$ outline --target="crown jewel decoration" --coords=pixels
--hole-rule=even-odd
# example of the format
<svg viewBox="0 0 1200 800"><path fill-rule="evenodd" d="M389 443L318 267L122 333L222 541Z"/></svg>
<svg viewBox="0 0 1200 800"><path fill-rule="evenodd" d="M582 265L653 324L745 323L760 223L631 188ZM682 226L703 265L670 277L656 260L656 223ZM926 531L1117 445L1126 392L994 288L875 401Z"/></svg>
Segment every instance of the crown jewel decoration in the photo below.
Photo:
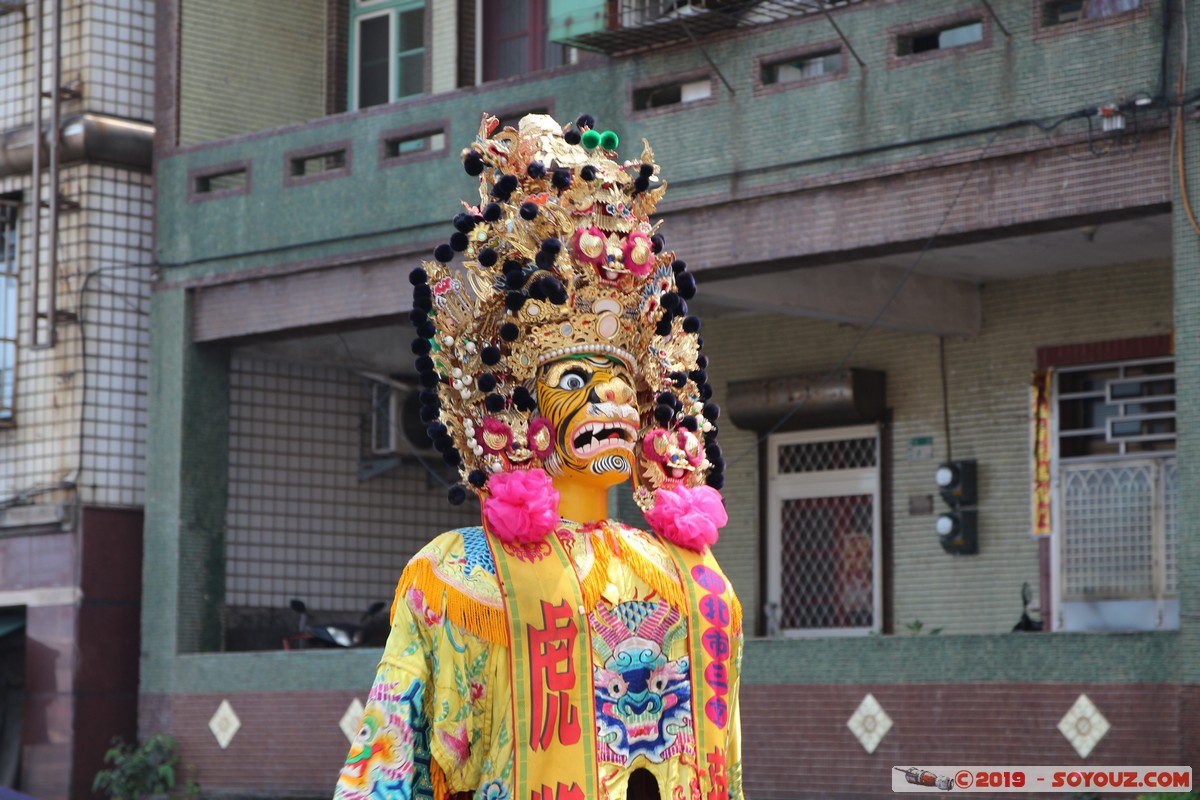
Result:
<svg viewBox="0 0 1200 800"><path fill-rule="evenodd" d="M485 114L477 138L461 153L465 170L479 179L479 202L453 218L455 231L410 278L415 288L412 321L419 335L413 345L422 387L422 418L436 447L486 501L493 475L540 469L553 458L554 432L548 420L538 414L534 386L540 366L573 355L600 354L620 361L634 378L638 418L634 494L643 511L655 506L655 492L722 485L724 464L716 438L718 411L706 376L707 358L701 354L700 319L688 314L687 303L696 293L695 280L649 219L666 190L648 142L636 160L617 162L617 135L598 131L588 114L565 128L547 115L527 115L518 128L498 129L497 118ZM452 503L466 498L464 486L450 489Z"/></svg>

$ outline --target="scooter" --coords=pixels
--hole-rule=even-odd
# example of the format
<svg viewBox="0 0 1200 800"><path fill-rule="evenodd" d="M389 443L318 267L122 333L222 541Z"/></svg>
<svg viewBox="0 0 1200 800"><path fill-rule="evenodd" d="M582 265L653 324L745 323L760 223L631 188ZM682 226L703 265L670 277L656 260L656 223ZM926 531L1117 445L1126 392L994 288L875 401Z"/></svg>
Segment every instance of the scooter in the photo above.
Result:
<svg viewBox="0 0 1200 800"><path fill-rule="evenodd" d="M303 649L312 646L325 648L330 647L349 648L365 646L382 646L386 640L387 626L371 619L384 609L385 603L380 601L371 604L362 615L358 624L342 623L333 623L318 625L308 625L308 611L305 603L299 599L292 599L290 605L291 609L299 614L298 632L284 637L283 644L284 650Z"/></svg>

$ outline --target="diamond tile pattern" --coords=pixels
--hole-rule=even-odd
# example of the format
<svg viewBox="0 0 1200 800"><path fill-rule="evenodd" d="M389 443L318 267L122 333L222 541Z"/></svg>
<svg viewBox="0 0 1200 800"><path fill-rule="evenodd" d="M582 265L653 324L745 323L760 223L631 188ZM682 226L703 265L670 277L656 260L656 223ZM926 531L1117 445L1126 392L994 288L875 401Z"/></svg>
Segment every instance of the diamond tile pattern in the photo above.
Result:
<svg viewBox="0 0 1200 800"><path fill-rule="evenodd" d="M364 706L356 697L349 705L339 722L339 727L349 742L353 742L361 725L364 712Z"/></svg>
<svg viewBox="0 0 1200 800"><path fill-rule="evenodd" d="M868 754L872 754L893 725L892 720L875 698L868 693L847 722L848 727Z"/></svg>
<svg viewBox="0 0 1200 800"><path fill-rule="evenodd" d="M876 438L867 438L799 443L779 446L778 451L778 474L786 474L831 471L875 467L877 462Z"/></svg>
<svg viewBox="0 0 1200 800"><path fill-rule="evenodd" d="M788 499L781 504L781 624L784 629L817 629L873 626L873 498L870 494L828 497Z"/></svg>
<svg viewBox="0 0 1200 800"><path fill-rule="evenodd" d="M1108 731L1111 726L1105 717L1085 694L1081 694L1071 708L1059 722L1058 729L1067 738L1081 758L1086 758Z"/></svg>
<svg viewBox="0 0 1200 800"><path fill-rule="evenodd" d="M1164 562L1165 566L1164 587L1168 596L1178 593L1177 574L1177 558L1178 546L1176 461L1172 459L1164 463L1162 470L1163 494Z"/></svg>
<svg viewBox="0 0 1200 800"><path fill-rule="evenodd" d="M217 710L209 720L209 727L221 748L226 749L240 728L240 721L230 704L227 700L222 700Z"/></svg>

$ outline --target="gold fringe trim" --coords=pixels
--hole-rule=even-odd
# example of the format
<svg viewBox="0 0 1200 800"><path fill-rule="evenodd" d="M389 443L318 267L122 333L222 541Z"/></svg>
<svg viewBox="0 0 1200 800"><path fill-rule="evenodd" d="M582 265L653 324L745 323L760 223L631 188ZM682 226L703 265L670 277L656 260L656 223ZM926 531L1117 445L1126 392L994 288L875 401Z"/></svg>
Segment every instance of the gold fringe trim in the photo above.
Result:
<svg viewBox="0 0 1200 800"><path fill-rule="evenodd" d="M684 591L677 576L670 574L641 554L625 538L610 528L605 529L610 538L609 544L634 573L648 585L673 608L686 617L690 612Z"/></svg>
<svg viewBox="0 0 1200 800"><path fill-rule="evenodd" d="M743 623L743 611L741 603L736 594L732 594L731 623L731 631L735 634L741 632Z"/></svg>
<svg viewBox="0 0 1200 800"><path fill-rule="evenodd" d="M392 618L398 605L409 589L416 588L424 594L425 602L460 628L485 641L507 647L509 642L508 623L504 609L490 607L468 596L436 574L431 562L423 558L412 560L401 575L392 607ZM437 608L440 597L442 608Z"/></svg>
<svg viewBox="0 0 1200 800"><path fill-rule="evenodd" d="M611 559L611 551L604 535L594 535L588 534L594 558L590 570L587 575L579 580L580 589L585 608L589 611L594 610L608 584L608 578Z"/></svg>
<svg viewBox="0 0 1200 800"><path fill-rule="evenodd" d="M445 774L437 760L430 758L430 774L434 800L446 800L450 794Z"/></svg>

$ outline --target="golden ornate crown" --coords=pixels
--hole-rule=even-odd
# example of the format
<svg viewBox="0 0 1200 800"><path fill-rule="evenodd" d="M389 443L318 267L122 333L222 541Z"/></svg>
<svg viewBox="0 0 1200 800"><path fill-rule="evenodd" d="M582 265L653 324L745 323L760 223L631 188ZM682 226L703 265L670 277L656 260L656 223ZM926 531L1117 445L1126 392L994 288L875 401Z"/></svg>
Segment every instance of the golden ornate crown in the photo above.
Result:
<svg viewBox="0 0 1200 800"><path fill-rule="evenodd" d="M640 429L634 480L638 503L648 509L655 488L705 484L720 488L724 463L715 443L717 408L711 403L697 317L687 315L687 302L695 293L695 279L665 245L649 217L666 190L647 142L637 160L617 162L617 135L598 131L587 114L565 128L546 115L528 115L518 127L496 131L497 118L485 115L476 140L461 153L466 172L479 178L479 203L454 217L455 232L411 278L415 291L411 319L419 335L413 345L422 386L422 418L435 445L476 491L484 494L490 474L540 467L553 450L552 434L537 415L533 384L541 365L572 354L597 353L622 361L634 378ZM465 488L455 485L450 492L452 503L465 498Z"/></svg>

